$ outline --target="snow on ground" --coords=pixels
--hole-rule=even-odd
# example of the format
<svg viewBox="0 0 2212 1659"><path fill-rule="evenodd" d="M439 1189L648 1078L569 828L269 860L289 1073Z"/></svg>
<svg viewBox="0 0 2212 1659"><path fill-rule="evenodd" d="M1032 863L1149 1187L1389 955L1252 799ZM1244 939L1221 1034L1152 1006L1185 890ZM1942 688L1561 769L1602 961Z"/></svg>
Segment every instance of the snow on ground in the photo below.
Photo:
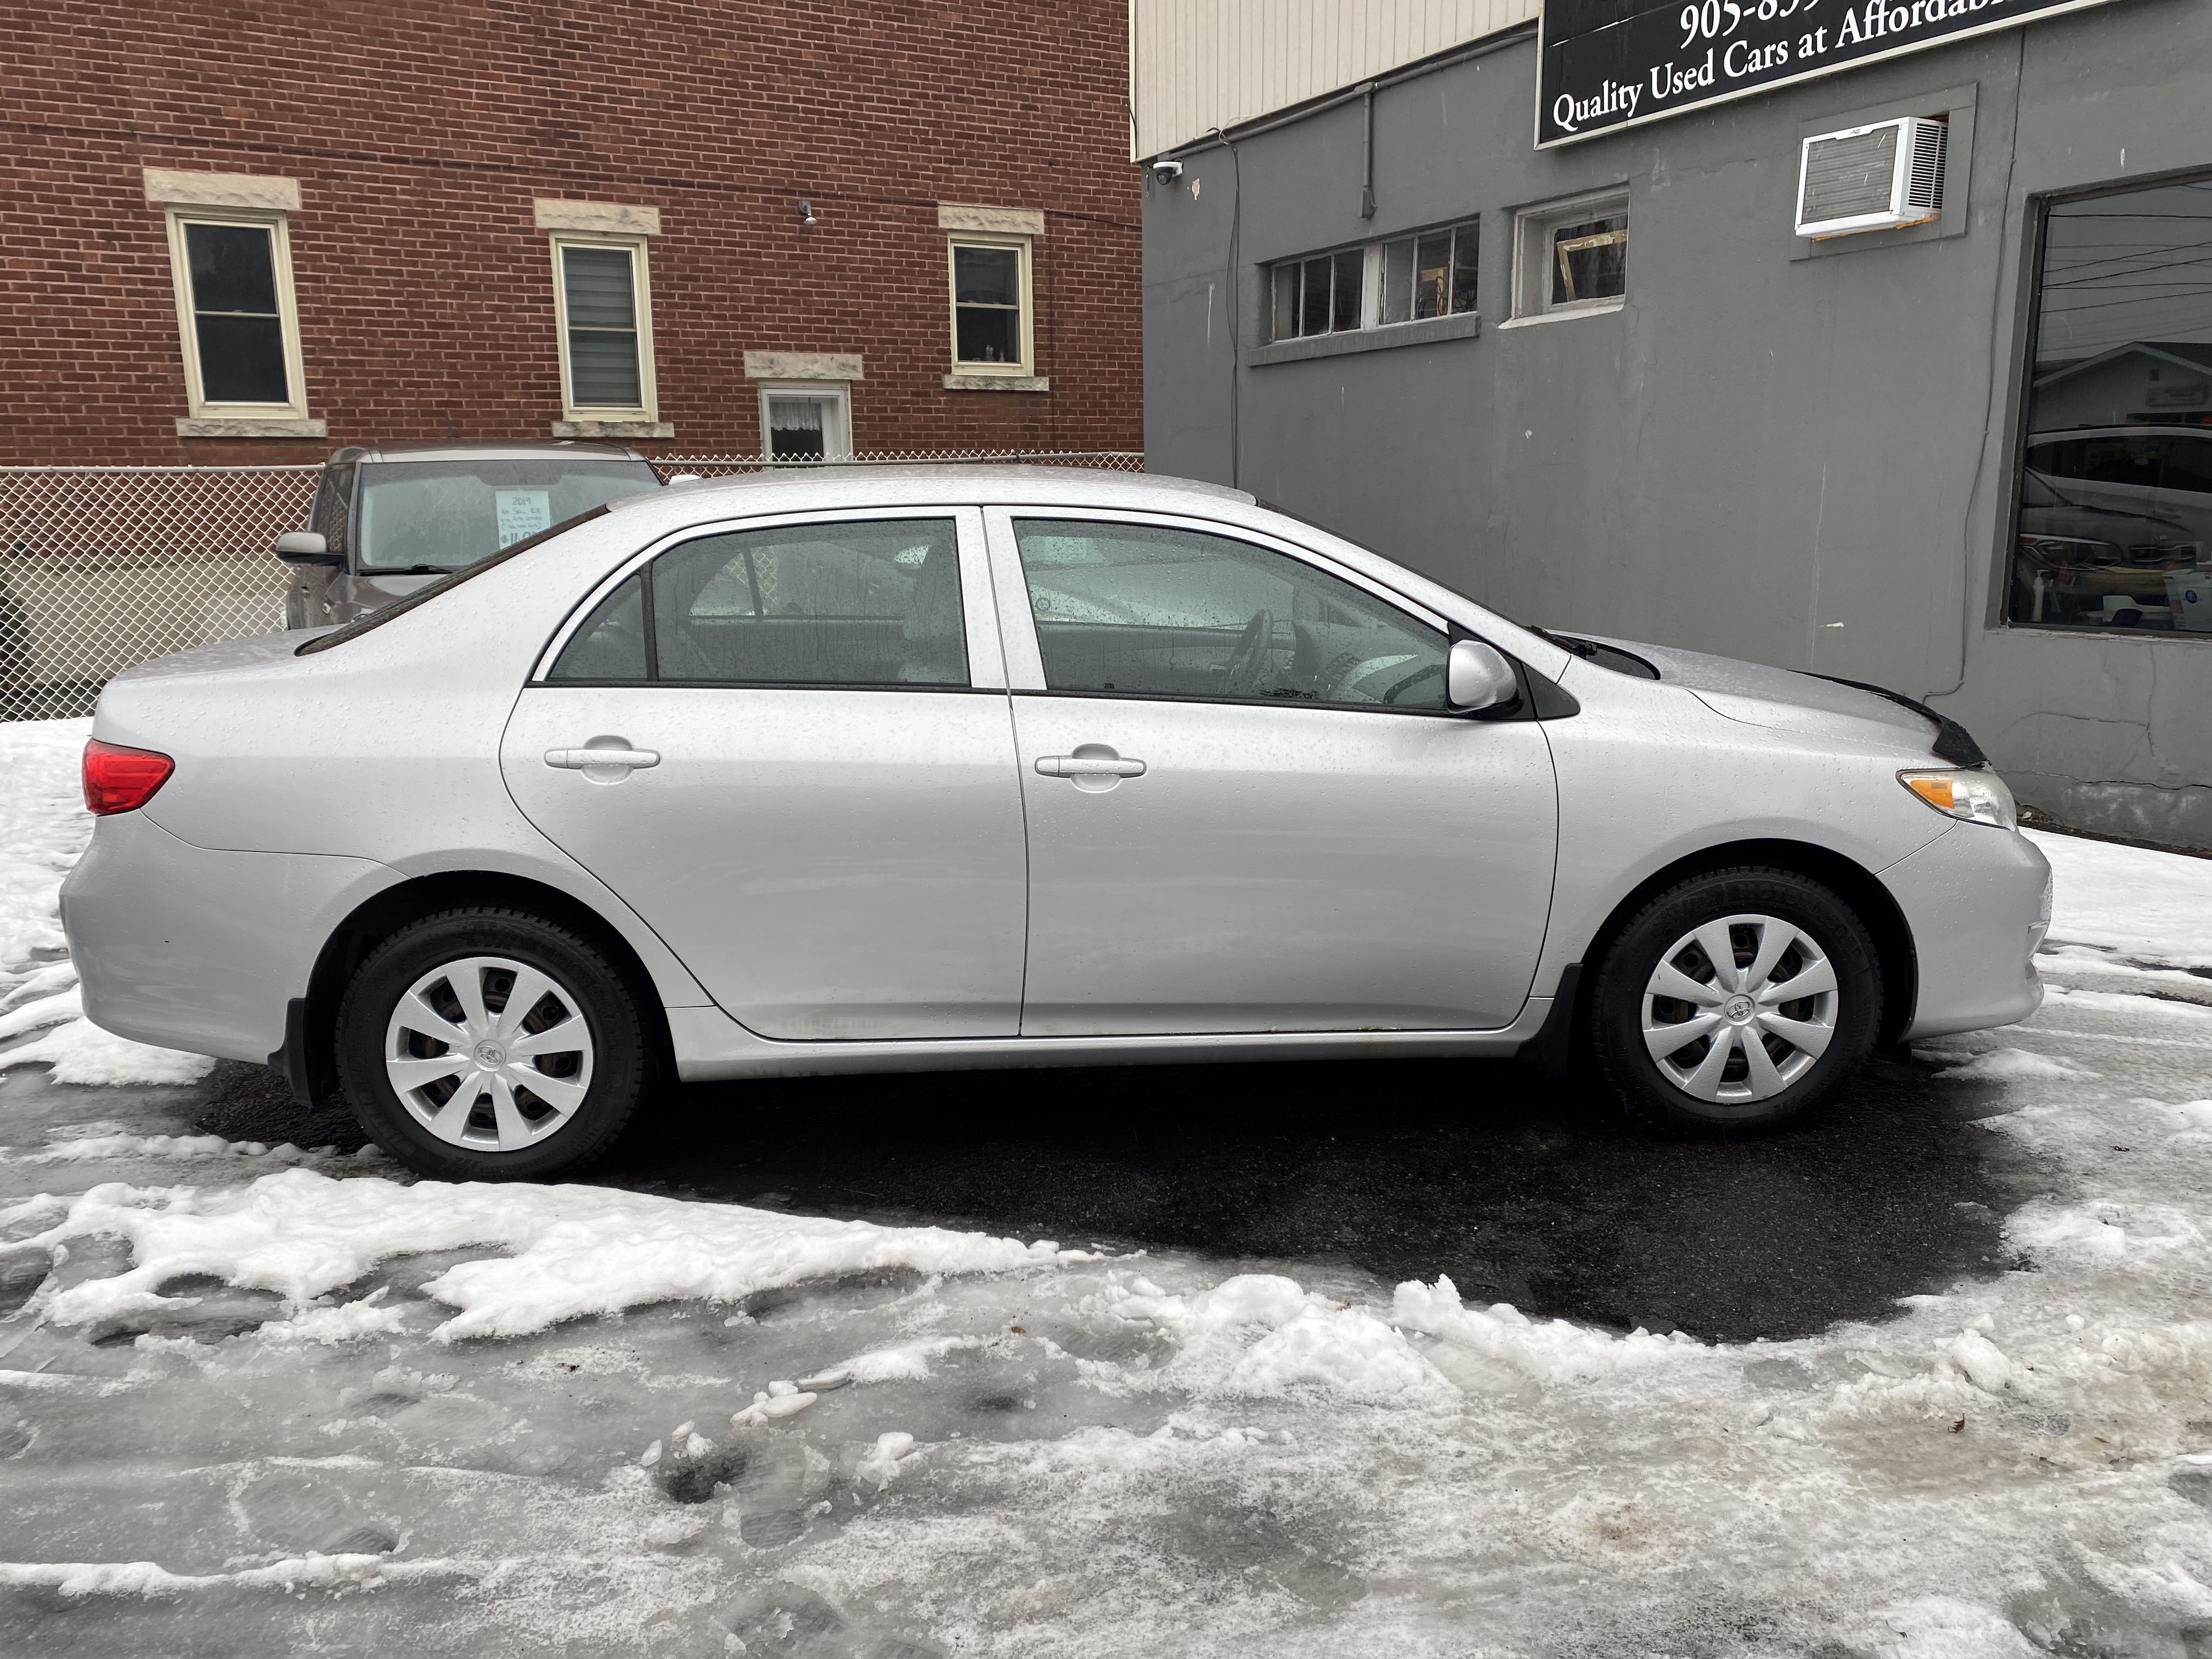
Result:
<svg viewBox="0 0 2212 1659"><path fill-rule="evenodd" d="M1 1081L0 1404L0 1618L22 1651L876 1656L1807 1655L1928 1659L2212 1652L2212 863L2042 836L2060 872L2045 1010L2021 1026L1924 1045L1922 1070L1990 1136L2040 1158L2048 1186L2006 1219L2008 1260L1866 1322L1795 1340L1720 1345L1469 1305L1442 1274L1389 1285L1340 1265L1121 1255L942 1228L850 1222L580 1186L489 1188L409 1182L380 1161L191 1135L185 1066L112 1069L168 1085L89 1093L17 1069ZM84 832L64 798L82 723L0 729L0 934L15 1012L0 1068L75 1029L51 896Z"/></svg>

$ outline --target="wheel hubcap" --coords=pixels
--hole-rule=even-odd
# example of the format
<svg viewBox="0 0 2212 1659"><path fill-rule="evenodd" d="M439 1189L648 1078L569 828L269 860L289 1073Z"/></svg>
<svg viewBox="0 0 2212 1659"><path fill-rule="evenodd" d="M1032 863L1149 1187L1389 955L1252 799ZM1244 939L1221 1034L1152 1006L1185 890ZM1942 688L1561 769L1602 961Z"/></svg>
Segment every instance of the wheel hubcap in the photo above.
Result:
<svg viewBox="0 0 2212 1659"><path fill-rule="evenodd" d="M1647 1049L1663 1077L1690 1095L1711 1103L1741 1103L1766 1099L1789 1087L1814 1065L1835 1036L1838 997L1835 969L1815 939L1795 924L1770 915L1743 914L1715 920L1682 936L1662 956L1642 999L1642 1030Z"/></svg>
<svg viewBox="0 0 2212 1659"><path fill-rule="evenodd" d="M575 997L550 975L514 959L481 955L445 964L422 976L400 1000L388 1023L384 1056L388 1079L398 1099L417 1121L443 1141L478 1151L512 1152L536 1144L557 1133L582 1103L590 1086L595 1047Z"/></svg>

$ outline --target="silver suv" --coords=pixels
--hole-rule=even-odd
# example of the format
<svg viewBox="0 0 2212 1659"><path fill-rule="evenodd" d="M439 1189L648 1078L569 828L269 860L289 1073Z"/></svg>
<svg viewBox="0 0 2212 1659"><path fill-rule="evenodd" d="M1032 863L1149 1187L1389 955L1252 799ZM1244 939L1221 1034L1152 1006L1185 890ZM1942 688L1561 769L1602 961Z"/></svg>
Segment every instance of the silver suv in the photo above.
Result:
<svg viewBox="0 0 2212 1659"><path fill-rule="evenodd" d="M569 442L498 444L420 444L342 447L325 466L306 530L280 536L274 552L297 573L286 594L286 627L294 629L349 622L511 545L611 501L657 489L661 481L647 459L627 448Z"/></svg>

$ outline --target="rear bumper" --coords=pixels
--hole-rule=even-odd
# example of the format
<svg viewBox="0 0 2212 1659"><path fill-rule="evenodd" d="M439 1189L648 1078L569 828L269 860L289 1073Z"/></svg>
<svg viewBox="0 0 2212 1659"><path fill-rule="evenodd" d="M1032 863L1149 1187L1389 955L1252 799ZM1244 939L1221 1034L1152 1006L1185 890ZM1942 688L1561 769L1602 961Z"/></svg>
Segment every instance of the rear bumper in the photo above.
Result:
<svg viewBox="0 0 2212 1659"><path fill-rule="evenodd" d="M2043 987L2033 959L2049 920L2050 866L2041 853L2022 836L1983 825L1960 823L1917 852L1881 872L1881 878L1897 901L1913 936L1917 960L1917 1000L1904 1037L1928 1037L2011 1024L2034 1012L2043 1000Z"/></svg>
<svg viewBox="0 0 2212 1659"><path fill-rule="evenodd" d="M337 856L211 850L182 842L139 812L104 817L62 890L63 922L81 978L85 1012L97 1025L137 1042L261 1063L285 1044L288 1002L305 994L316 957L338 921L372 894L401 879L398 872L372 860Z"/></svg>

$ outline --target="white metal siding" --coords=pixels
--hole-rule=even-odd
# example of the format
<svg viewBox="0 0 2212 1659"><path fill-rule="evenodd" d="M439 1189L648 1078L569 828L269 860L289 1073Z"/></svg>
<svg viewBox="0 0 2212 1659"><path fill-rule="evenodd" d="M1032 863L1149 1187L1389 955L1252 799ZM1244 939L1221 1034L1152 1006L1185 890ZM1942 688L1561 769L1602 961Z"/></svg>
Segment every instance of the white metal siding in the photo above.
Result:
<svg viewBox="0 0 2212 1659"><path fill-rule="evenodd" d="M1201 136L1357 83L1388 70L1534 18L1540 0L1130 0L1133 155L1148 157Z"/></svg>

